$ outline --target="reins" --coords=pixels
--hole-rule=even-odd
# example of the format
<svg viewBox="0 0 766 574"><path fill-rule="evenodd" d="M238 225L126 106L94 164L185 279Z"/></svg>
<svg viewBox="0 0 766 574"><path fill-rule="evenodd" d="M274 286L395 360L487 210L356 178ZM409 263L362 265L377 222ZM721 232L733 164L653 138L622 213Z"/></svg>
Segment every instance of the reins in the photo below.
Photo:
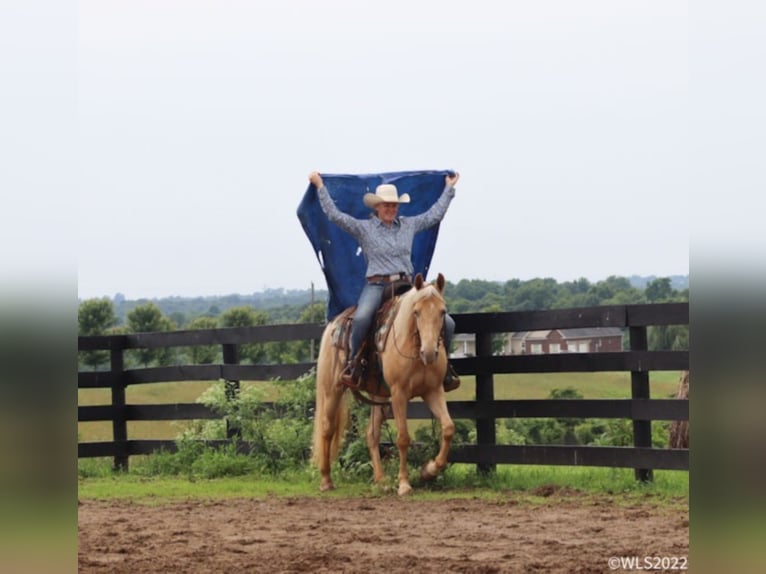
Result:
<svg viewBox="0 0 766 574"><path fill-rule="evenodd" d="M400 348L397 340L395 327L396 323L394 322L391 327L391 334L394 343L394 347L399 355L404 358L411 360L415 360L419 359L419 356L410 356L405 354ZM419 331L416 329L412 336L414 338L419 340Z"/></svg>
<svg viewBox="0 0 766 574"><path fill-rule="evenodd" d="M349 387L352 393L359 403L363 403L374 406L385 406L390 404L390 401L378 402L371 399L363 395L361 390L359 388Z"/></svg>

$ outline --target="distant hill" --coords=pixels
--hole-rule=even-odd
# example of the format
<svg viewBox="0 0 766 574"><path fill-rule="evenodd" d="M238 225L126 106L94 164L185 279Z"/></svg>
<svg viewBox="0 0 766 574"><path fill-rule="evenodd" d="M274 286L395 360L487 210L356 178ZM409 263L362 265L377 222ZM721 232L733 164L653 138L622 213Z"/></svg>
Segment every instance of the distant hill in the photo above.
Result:
<svg viewBox="0 0 766 574"><path fill-rule="evenodd" d="M137 306L152 302L156 304L164 314L172 318L174 313L183 315L185 319L205 315L216 316L233 307L250 306L258 310L271 310L283 308L302 308L308 306L312 300L311 290L287 290L281 288L267 290L246 295L234 294L219 296L182 297L178 296L160 298L129 300L118 294L113 299L116 314L120 321L124 321L127 313ZM327 302L328 294L327 290L314 290L314 302Z"/></svg>
<svg viewBox="0 0 766 574"><path fill-rule="evenodd" d="M274 322L287 322L297 320L302 310L312 302L311 289L295 290L288 290L281 288L274 288L246 295L234 294L219 296L179 297L179 296L160 298L129 300L121 294L114 295L113 302L116 315L121 323L125 321L126 314L137 306L151 302L155 303L163 313L181 325L185 324L191 318L204 315L217 316L233 307L250 306L258 310L267 311ZM659 277L634 275L627 278L631 286L643 291L647 284ZM674 275L670 277L672 289L679 291L687 290L689 286L689 276ZM314 302L326 302L328 298L327 290L315 289L313 297ZM504 282L491 282L499 285Z"/></svg>

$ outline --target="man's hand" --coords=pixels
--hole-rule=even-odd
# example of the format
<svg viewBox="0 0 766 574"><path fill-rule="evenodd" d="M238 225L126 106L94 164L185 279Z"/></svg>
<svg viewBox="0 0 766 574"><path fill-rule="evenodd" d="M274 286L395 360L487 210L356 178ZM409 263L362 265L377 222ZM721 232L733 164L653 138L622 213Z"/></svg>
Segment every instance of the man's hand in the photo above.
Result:
<svg viewBox="0 0 766 574"><path fill-rule="evenodd" d="M309 173L309 181L318 189L319 189L324 185L323 182L321 175L316 171Z"/></svg>
<svg viewBox="0 0 766 574"><path fill-rule="evenodd" d="M450 185L448 186L454 187L459 179L459 177L460 177L458 172L454 172L454 176L448 176L450 175L445 176L445 184Z"/></svg>

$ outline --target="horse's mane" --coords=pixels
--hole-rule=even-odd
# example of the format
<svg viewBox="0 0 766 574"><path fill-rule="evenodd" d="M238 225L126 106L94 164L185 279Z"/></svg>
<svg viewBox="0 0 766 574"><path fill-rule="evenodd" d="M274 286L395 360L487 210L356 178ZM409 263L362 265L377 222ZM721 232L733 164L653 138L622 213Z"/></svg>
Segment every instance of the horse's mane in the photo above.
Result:
<svg viewBox="0 0 766 574"><path fill-rule="evenodd" d="M435 283L425 283L419 275L416 280L412 288L405 292L399 299L399 310L396 316L403 317L411 317L413 308L419 301L434 297L440 301L444 301L443 293L439 289ZM418 283L420 283L420 287L418 289Z"/></svg>
<svg viewBox="0 0 766 574"><path fill-rule="evenodd" d="M413 306L416 302L426 298L434 296L441 300L445 299L438 289L433 283L424 283L420 289L414 287L405 292L401 299L401 305Z"/></svg>

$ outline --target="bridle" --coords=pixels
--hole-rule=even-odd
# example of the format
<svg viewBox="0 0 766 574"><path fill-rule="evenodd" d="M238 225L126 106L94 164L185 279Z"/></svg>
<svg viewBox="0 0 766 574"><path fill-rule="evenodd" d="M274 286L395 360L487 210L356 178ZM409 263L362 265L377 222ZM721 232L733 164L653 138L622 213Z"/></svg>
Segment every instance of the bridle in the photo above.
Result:
<svg viewBox="0 0 766 574"><path fill-rule="evenodd" d="M394 343L394 347L399 355L404 358L415 361L420 359L420 355L411 356L404 353L399 346L396 334L396 321L393 321L391 328L391 334ZM416 323L416 328L412 335L416 342L415 347L419 349L421 344L419 330L417 327L417 320ZM443 336L443 328L437 341L436 351L438 352L444 337Z"/></svg>

